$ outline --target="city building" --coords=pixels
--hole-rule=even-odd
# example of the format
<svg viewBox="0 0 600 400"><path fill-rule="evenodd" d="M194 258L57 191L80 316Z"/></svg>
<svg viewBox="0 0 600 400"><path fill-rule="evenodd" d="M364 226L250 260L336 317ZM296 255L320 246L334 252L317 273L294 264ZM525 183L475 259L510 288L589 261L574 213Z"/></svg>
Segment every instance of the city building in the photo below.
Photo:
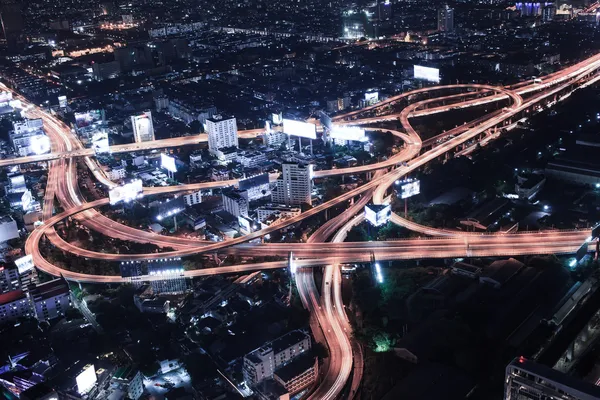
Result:
<svg viewBox="0 0 600 400"><path fill-rule="evenodd" d="M240 190L247 191L248 195L248 200L251 201L266 197L270 195L269 175L266 173L245 178L240 180L238 186Z"/></svg>
<svg viewBox="0 0 600 400"><path fill-rule="evenodd" d="M515 358L507 367L505 373L504 400L536 399L555 400L596 400L600 398L600 387L590 383L582 381L576 378L522 357Z"/></svg>
<svg viewBox="0 0 600 400"><path fill-rule="evenodd" d="M237 152L237 162L243 166L247 168L257 168L268 160L267 159L265 153L257 151L244 151L240 152Z"/></svg>
<svg viewBox="0 0 600 400"><path fill-rule="evenodd" d="M206 119L206 131L208 135L208 139L209 151L214 154L218 150L233 147L237 148L239 143L238 140L237 125L235 117L224 117L221 115L215 115L212 117Z"/></svg>
<svg viewBox="0 0 600 400"><path fill-rule="evenodd" d="M64 314L71 306L70 292L68 284L64 279L56 279L45 283L36 285L29 289L29 294L36 318L40 321L47 321L59 317L64 316Z"/></svg>
<svg viewBox="0 0 600 400"><path fill-rule="evenodd" d="M0 217L0 244L9 240L19 238L19 232L16 221L9 215L4 216Z"/></svg>
<svg viewBox="0 0 600 400"><path fill-rule="evenodd" d="M447 4L438 9L438 31L443 32L452 32L454 29L454 9Z"/></svg>
<svg viewBox="0 0 600 400"><path fill-rule="evenodd" d="M226 190L222 192L223 209L230 214L236 217L243 216L248 216L248 192L239 190L235 190Z"/></svg>
<svg viewBox="0 0 600 400"><path fill-rule="evenodd" d="M517 178L517 182L515 185L515 192L520 199L528 200L532 200L540 191L543 187L547 179L541 174L529 174L527 175L519 175Z"/></svg>
<svg viewBox="0 0 600 400"><path fill-rule="evenodd" d="M21 287L19 277L19 273L17 268L10 268L7 266L0 266L0 294L20 289Z"/></svg>
<svg viewBox="0 0 600 400"><path fill-rule="evenodd" d="M151 111L147 111L139 115L131 116L131 119L135 142L138 143L144 142L151 141L155 140L154 130L153 125Z"/></svg>
<svg viewBox="0 0 600 400"><path fill-rule="evenodd" d="M116 60L108 62L101 63L97 62L92 64L92 75L96 81L101 81L117 77L120 75L121 69L120 63Z"/></svg>
<svg viewBox="0 0 600 400"><path fill-rule="evenodd" d="M108 169L107 174L108 178L112 181L116 181L127 178L127 171L125 167L121 166L119 166L112 168Z"/></svg>
<svg viewBox="0 0 600 400"><path fill-rule="evenodd" d="M276 131L270 130L272 131L266 131L261 135L264 145L275 148L279 148L280 146L288 141L288 136L284 132L280 130Z"/></svg>
<svg viewBox="0 0 600 400"><path fill-rule="evenodd" d="M199 204L202 202L202 194L201 189L197 191L192 193L185 194L183 195L184 203L188 206Z"/></svg>
<svg viewBox="0 0 600 400"><path fill-rule="evenodd" d="M311 386L315 381L318 375L318 358L309 352L303 355L298 357L290 363L281 367L274 372L274 380L284 387L291 396Z"/></svg>
<svg viewBox="0 0 600 400"><path fill-rule="evenodd" d="M120 71L129 72L138 69L143 69L151 67L153 64L153 59L151 49L150 47L144 44L134 45L114 49L115 60L119 63Z"/></svg>
<svg viewBox="0 0 600 400"><path fill-rule="evenodd" d="M40 119L33 119L20 122L15 122L13 125L13 130L9 135L9 139L15 151L19 156L38 155L46 153L50 151L50 140L43 130L43 121Z"/></svg>
<svg viewBox="0 0 600 400"><path fill-rule="evenodd" d="M0 325L10 321L13 321L19 318L32 316L31 304L25 292L21 290L14 290L0 295Z"/></svg>
<svg viewBox="0 0 600 400"><path fill-rule="evenodd" d="M263 206L256 209L257 219L262 222L273 214L279 219L280 218L285 219L300 215L301 209L297 207L273 204L269 204L264 206Z"/></svg>
<svg viewBox="0 0 600 400"><path fill-rule="evenodd" d="M243 366L243 374L245 382L250 386L254 386L269 378L273 378L276 369L285 365L311 348L311 337L304 332L299 330L294 330L272 341L249 353L244 357Z"/></svg>
<svg viewBox="0 0 600 400"><path fill-rule="evenodd" d="M313 184L312 180L313 174L313 165L309 164L304 164L284 163L282 166L282 176L277 180L276 185L271 194L273 203L289 205L298 205L305 204L312 205L312 198Z"/></svg>

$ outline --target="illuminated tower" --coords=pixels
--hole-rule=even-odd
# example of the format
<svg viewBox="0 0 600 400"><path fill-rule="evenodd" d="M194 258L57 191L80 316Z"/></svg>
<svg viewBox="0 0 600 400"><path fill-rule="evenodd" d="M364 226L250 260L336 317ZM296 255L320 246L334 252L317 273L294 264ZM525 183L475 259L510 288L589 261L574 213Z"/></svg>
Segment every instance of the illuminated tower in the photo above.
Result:
<svg viewBox="0 0 600 400"><path fill-rule="evenodd" d="M454 29L454 9L447 4L441 7L443 8L438 9L438 31L443 32L452 32Z"/></svg>

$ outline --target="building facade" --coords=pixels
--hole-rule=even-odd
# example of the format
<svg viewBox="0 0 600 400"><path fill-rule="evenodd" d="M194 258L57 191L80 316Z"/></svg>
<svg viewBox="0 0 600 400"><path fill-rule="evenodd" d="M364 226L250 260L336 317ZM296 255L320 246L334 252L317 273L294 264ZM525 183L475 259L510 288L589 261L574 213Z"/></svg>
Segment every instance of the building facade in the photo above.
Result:
<svg viewBox="0 0 600 400"><path fill-rule="evenodd" d="M238 138L236 119L233 117L224 117L220 115L215 115L211 118L206 118L206 129L208 136L209 151L214 154L219 149L233 147L237 148L239 143Z"/></svg>
<svg viewBox="0 0 600 400"><path fill-rule="evenodd" d="M299 205L305 203L311 205L312 201L313 181L312 183L313 171L313 165L309 164L308 165L288 163L284 163L282 166L283 171L282 175L277 181L275 189L272 192L272 201L275 203L289 205Z"/></svg>

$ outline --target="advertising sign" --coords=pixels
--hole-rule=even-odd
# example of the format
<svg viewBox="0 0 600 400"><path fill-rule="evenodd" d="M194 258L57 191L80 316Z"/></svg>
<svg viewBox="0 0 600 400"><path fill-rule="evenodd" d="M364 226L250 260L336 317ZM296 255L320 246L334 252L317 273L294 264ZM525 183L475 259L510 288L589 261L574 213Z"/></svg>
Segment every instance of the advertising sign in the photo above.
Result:
<svg viewBox="0 0 600 400"><path fill-rule="evenodd" d="M76 128L82 128L90 125L97 121L104 121L103 110L91 110L86 112L80 113L74 113L75 120L75 124Z"/></svg>
<svg viewBox="0 0 600 400"><path fill-rule="evenodd" d="M334 139L365 142L368 139L365 135L365 130L361 128L357 127L349 126L334 126L330 133L330 137Z"/></svg>
<svg viewBox="0 0 600 400"><path fill-rule="evenodd" d="M79 394L85 394L89 392L93 388L97 381L96 371L94 365L90 365L85 368L76 378L77 388Z"/></svg>
<svg viewBox="0 0 600 400"><path fill-rule="evenodd" d="M291 136L295 136L307 138L312 139L316 139L316 125L310 123L292 120L287 119L283 119L283 132Z"/></svg>
<svg viewBox="0 0 600 400"><path fill-rule="evenodd" d="M30 149L35 155L39 155L44 154L50 152L51 146L49 137L43 134L39 134L30 138Z"/></svg>
<svg viewBox="0 0 600 400"><path fill-rule="evenodd" d="M279 125L283 123L282 113L272 113L272 123L275 125Z"/></svg>
<svg viewBox="0 0 600 400"><path fill-rule="evenodd" d="M379 101L379 95L377 91L373 92L371 92L365 93L365 101L372 104L373 103L375 103Z"/></svg>
<svg viewBox="0 0 600 400"><path fill-rule="evenodd" d="M22 209L26 212L29 211L32 205L33 199L32 194L30 190L26 190L23 194L21 198Z"/></svg>
<svg viewBox="0 0 600 400"><path fill-rule="evenodd" d="M67 106L67 96L63 96L58 96L59 107L62 108L66 108Z"/></svg>
<svg viewBox="0 0 600 400"><path fill-rule="evenodd" d="M19 258L15 260L15 265L17 266L18 272L19 274L23 274L33 269L34 267L33 259L32 255L26 255L26 256Z"/></svg>
<svg viewBox="0 0 600 400"><path fill-rule="evenodd" d="M439 69L435 68L420 66L418 65L414 65L414 78L428 81L433 82L439 83L440 81Z"/></svg>
<svg viewBox="0 0 600 400"><path fill-rule="evenodd" d="M365 206L365 219L369 222L376 227L383 225L387 223L391 217L391 205L375 205L372 204Z"/></svg>
<svg viewBox="0 0 600 400"><path fill-rule="evenodd" d="M176 163L174 158L165 154L161 154L161 168L165 169L170 172L175 173L177 172Z"/></svg>
<svg viewBox="0 0 600 400"><path fill-rule="evenodd" d="M143 191L142 180L135 180L131 182L124 185L115 187L109 191L109 201L112 206L122 201L125 202L130 202L140 197L141 197Z"/></svg>
<svg viewBox="0 0 600 400"><path fill-rule="evenodd" d="M108 135L106 132L98 132L93 135L92 140L92 147L94 150L95 154L110 153L110 148L109 144Z"/></svg>
<svg viewBox="0 0 600 400"><path fill-rule="evenodd" d="M420 180L408 180L404 181L397 182L400 188L400 198L405 199L411 197L420 193Z"/></svg>

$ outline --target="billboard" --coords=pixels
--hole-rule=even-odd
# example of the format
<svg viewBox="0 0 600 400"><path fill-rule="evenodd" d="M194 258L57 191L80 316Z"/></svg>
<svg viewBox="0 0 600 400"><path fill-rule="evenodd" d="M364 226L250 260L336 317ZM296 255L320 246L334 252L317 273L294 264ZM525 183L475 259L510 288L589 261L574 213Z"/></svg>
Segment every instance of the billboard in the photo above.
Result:
<svg viewBox="0 0 600 400"><path fill-rule="evenodd" d="M33 259L32 255L26 255L26 256L19 258L15 260L15 265L17 266L18 272L19 274L23 274L33 269L34 267Z"/></svg>
<svg viewBox="0 0 600 400"><path fill-rule="evenodd" d="M175 160L176 159L163 153L161 155L161 168L165 169L170 172L172 173L176 173L177 171Z"/></svg>
<svg viewBox="0 0 600 400"><path fill-rule="evenodd" d="M440 81L439 69L436 68L426 67L418 65L414 65L414 79L420 79L428 81L433 82L439 83Z"/></svg>
<svg viewBox="0 0 600 400"><path fill-rule="evenodd" d="M575 259L576 257L577 262L581 261L587 254L588 252L588 242L586 241L587 242L583 243L577 251Z"/></svg>
<svg viewBox="0 0 600 400"><path fill-rule="evenodd" d="M44 134L41 134L30 137L30 149L35 155L39 155L47 153L51 151L51 145L49 137Z"/></svg>
<svg viewBox="0 0 600 400"><path fill-rule="evenodd" d="M60 109L61 108L66 108L67 106L67 96L63 96L65 95L61 96L58 96L58 101Z"/></svg>
<svg viewBox="0 0 600 400"><path fill-rule="evenodd" d="M330 118L329 115L323 111L319 111L318 113L318 117L321 123L321 125L325 127L326 129L330 130L333 128L331 116Z"/></svg>
<svg viewBox="0 0 600 400"><path fill-rule="evenodd" d="M283 119L283 132L291 136L295 136L307 138L312 139L316 139L316 125L310 123L299 121L292 120L288 119Z"/></svg>
<svg viewBox="0 0 600 400"><path fill-rule="evenodd" d="M30 190L26 190L23 194L21 198L21 202L22 208L25 212L29 211L32 205L33 199L32 194Z"/></svg>
<svg viewBox="0 0 600 400"><path fill-rule="evenodd" d="M272 117L271 119L273 124L275 125L279 125L283 123L282 113L272 113Z"/></svg>
<svg viewBox="0 0 600 400"><path fill-rule="evenodd" d="M161 221L165 218L171 217L176 215L185 210L185 202L184 197L175 197L164 202L160 203L156 207L157 211L156 220Z"/></svg>
<svg viewBox="0 0 600 400"><path fill-rule="evenodd" d="M12 189L23 188L26 186L25 179L24 175L20 174L16 174L18 175L13 175L9 176L10 184L10 185Z"/></svg>
<svg viewBox="0 0 600 400"><path fill-rule="evenodd" d="M3 92L0 92L0 103L7 103L13 99L13 97L12 92L5 91L1 91Z"/></svg>
<svg viewBox="0 0 600 400"><path fill-rule="evenodd" d="M125 202L130 202L136 199L141 197L143 191L142 180L135 180L131 182L124 185L115 187L109 191L109 201L112 206L122 201Z"/></svg>
<svg viewBox="0 0 600 400"><path fill-rule="evenodd" d="M95 154L110 153L110 147L107 133L103 131L95 133L92 137L92 147L95 153Z"/></svg>
<svg viewBox="0 0 600 400"><path fill-rule="evenodd" d="M365 130L359 127L347 126L334 126L330 133L330 137L334 139L365 142L368 139L365 135Z"/></svg>
<svg viewBox="0 0 600 400"><path fill-rule="evenodd" d="M76 377L77 389L80 394L85 394L89 392L93 388L97 381L96 371L94 365L89 365Z"/></svg>
<svg viewBox="0 0 600 400"><path fill-rule="evenodd" d="M378 227L387 223L391 217L391 205L379 205L369 204L365 206L365 219L369 222L374 226Z"/></svg>
<svg viewBox="0 0 600 400"><path fill-rule="evenodd" d="M372 104L373 103L375 103L379 101L379 94L376 90L375 92L369 92L365 93L365 101Z"/></svg>
<svg viewBox="0 0 600 400"><path fill-rule="evenodd" d="M397 184L399 186L400 198L405 199L411 197L420 193L420 181L416 179L412 180L398 181Z"/></svg>

